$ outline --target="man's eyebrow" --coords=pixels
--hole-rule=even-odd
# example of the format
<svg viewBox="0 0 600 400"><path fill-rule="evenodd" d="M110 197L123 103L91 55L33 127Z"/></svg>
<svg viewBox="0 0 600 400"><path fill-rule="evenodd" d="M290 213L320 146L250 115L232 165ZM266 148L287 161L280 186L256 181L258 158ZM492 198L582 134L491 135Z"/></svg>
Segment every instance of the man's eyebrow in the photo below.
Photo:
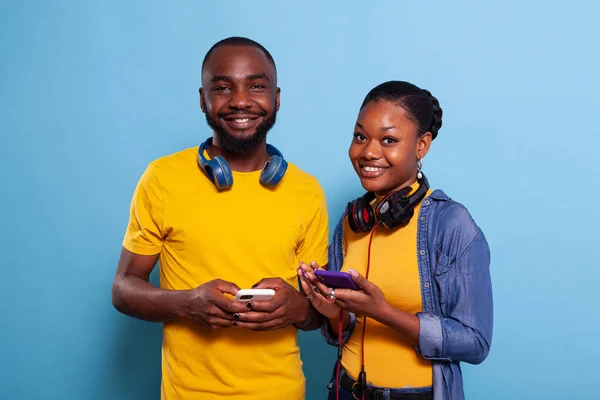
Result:
<svg viewBox="0 0 600 400"><path fill-rule="evenodd" d="M233 80L230 76L222 75L220 76L214 76L211 78L211 82L213 83L219 81L221 81L232 82Z"/></svg>
<svg viewBox="0 0 600 400"><path fill-rule="evenodd" d="M252 74L247 76L246 79L249 80L257 80L262 79L266 80L270 82L271 80L268 75L264 74L265 73L261 73L259 74Z"/></svg>

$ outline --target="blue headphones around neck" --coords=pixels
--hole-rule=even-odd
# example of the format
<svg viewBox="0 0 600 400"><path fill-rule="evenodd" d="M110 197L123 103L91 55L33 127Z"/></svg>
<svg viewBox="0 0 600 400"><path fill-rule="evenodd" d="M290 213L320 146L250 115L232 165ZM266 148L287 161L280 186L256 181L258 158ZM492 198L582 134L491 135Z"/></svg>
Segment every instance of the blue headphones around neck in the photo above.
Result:
<svg viewBox="0 0 600 400"><path fill-rule="evenodd" d="M231 170L225 159L221 156L216 156L211 159L207 159L204 155L204 151L212 145L212 136L199 146L198 155L198 163L201 168L218 190L222 190L229 189L233 184L233 175ZM267 143L267 150L270 157L263 168L259 179L261 184L270 187L277 185L283 177L287 169L288 164L281 153L273 146Z"/></svg>

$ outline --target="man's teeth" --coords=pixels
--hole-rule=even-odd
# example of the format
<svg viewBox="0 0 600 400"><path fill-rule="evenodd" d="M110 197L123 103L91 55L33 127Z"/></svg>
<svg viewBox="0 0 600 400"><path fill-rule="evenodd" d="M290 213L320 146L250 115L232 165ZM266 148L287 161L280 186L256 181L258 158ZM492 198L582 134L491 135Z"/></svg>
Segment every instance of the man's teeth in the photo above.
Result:
<svg viewBox="0 0 600 400"><path fill-rule="evenodd" d="M233 120L236 122L239 123L244 123L249 121L249 118L237 118Z"/></svg>
<svg viewBox="0 0 600 400"><path fill-rule="evenodd" d="M367 166L363 167L363 169L368 172L374 172L379 171L384 169L380 167L370 167Z"/></svg>

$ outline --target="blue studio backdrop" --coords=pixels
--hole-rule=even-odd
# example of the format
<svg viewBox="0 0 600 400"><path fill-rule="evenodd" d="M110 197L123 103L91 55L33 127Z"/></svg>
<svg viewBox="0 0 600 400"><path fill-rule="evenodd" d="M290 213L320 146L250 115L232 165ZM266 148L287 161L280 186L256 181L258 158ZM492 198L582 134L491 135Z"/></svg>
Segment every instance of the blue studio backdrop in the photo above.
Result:
<svg viewBox="0 0 600 400"><path fill-rule="evenodd" d="M0 5L0 209L3 225L0 235L2 257L0 397L8 399L112 400L159 399L161 326L122 316L112 307L110 293L134 186L150 160L196 144L211 134L197 103L201 61L209 46L226 36L241 35L257 40L272 52L278 67L282 101L278 121L268 138L287 158L318 178L326 191L332 227L346 203L363 192L346 156L358 109L369 88L389 79L407 80L432 91L444 110L443 127L423 165L431 184L466 205L487 236L492 250L492 272L495 300L495 332L490 355L481 366L463 365L467 399L599 399L595 387L600 329L594 286L600 277L595 249L598 223L598 146L600 67L597 17L600 7L593 1L415 2L391 1L368 2L268 1L259 2L141 1L33 1L1 0ZM316 332L299 334L309 399L323 399L336 352Z"/></svg>

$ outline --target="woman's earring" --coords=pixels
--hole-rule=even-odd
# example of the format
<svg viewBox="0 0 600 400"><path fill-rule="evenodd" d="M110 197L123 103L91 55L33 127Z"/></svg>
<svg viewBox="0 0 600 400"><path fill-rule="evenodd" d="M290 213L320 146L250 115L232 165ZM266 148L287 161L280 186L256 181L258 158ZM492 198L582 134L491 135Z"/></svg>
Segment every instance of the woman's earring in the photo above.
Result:
<svg viewBox="0 0 600 400"><path fill-rule="evenodd" d="M422 179L423 177L423 175L421 171L422 167L422 163L421 159L417 159L417 179Z"/></svg>

